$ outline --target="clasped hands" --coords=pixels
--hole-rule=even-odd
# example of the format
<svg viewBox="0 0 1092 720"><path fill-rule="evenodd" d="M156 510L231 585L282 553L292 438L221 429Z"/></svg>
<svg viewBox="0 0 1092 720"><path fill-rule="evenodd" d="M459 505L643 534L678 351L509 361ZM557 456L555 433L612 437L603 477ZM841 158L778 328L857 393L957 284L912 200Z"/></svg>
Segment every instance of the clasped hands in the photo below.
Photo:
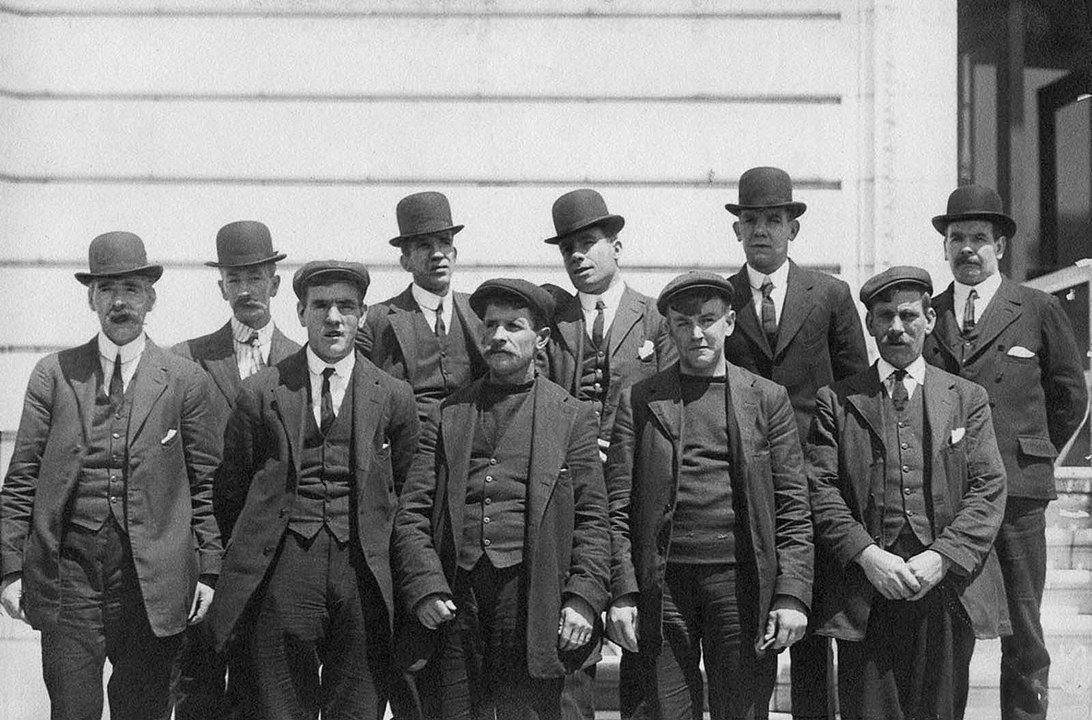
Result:
<svg viewBox="0 0 1092 720"><path fill-rule="evenodd" d="M940 582L950 567L951 561L936 551L927 549L905 561L900 557L884 550L877 545L869 545L857 556L857 561L864 571L868 580L883 597L890 600L903 600L916 601L922 598Z"/></svg>
<svg viewBox="0 0 1092 720"><path fill-rule="evenodd" d="M558 647L563 651L575 650L587 644L593 637L595 613L591 605L581 597L569 594L564 601L559 615L558 634ZM420 600L413 609L418 619L428 630L435 630L441 625L454 619L457 608L451 597L437 593L433 593Z"/></svg>

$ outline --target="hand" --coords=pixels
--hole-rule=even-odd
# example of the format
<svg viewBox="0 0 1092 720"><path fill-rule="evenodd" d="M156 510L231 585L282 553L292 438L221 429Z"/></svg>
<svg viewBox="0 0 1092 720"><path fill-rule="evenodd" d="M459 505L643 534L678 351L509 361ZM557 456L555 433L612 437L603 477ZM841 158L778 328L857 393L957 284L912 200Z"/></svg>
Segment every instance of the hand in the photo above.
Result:
<svg viewBox="0 0 1092 720"><path fill-rule="evenodd" d="M768 616L766 628L761 649L772 648L776 650L787 648L803 637L808 623L807 610L801 601L796 598L786 595L779 595L774 599L773 607Z"/></svg>
<svg viewBox="0 0 1092 720"><path fill-rule="evenodd" d="M629 594L614 601L607 612L607 633L609 638L625 650L632 652L638 652L638 614L635 595Z"/></svg>
<svg viewBox="0 0 1092 720"><path fill-rule="evenodd" d="M560 613L558 633L558 647L562 650L576 650L591 641L595 614L593 608L583 598L576 596L567 596Z"/></svg>
<svg viewBox="0 0 1092 720"><path fill-rule="evenodd" d="M919 581L921 588L908 600L915 601L920 599L938 584L943 578L950 567L952 561L948 558L935 551L927 549L906 561L906 565L914 576Z"/></svg>
<svg viewBox="0 0 1092 720"><path fill-rule="evenodd" d="M908 599L921 589L921 584L904 561L897 556L882 549L876 545L870 545L857 556L857 562L863 569L869 582L886 598L891 600Z"/></svg>
<svg viewBox="0 0 1092 720"><path fill-rule="evenodd" d="M196 586L193 600L188 620L188 625L194 625L200 623L205 617L214 596L214 589L210 586L199 581Z"/></svg>
<svg viewBox="0 0 1092 720"><path fill-rule="evenodd" d="M21 577L21 573L13 573L0 584L0 604L8 615L13 618L29 624L22 606L22 599L23 595Z"/></svg>
<svg viewBox="0 0 1092 720"><path fill-rule="evenodd" d="M414 609L418 619L427 629L434 630L444 623L454 619L456 610L456 606L451 598L440 594L431 594L419 601Z"/></svg>

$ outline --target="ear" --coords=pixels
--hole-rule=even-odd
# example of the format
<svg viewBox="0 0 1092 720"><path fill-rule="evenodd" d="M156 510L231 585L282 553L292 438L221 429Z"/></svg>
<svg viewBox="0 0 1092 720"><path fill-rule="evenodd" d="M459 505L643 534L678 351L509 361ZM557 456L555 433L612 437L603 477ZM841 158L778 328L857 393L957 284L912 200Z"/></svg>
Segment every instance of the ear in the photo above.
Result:
<svg viewBox="0 0 1092 720"><path fill-rule="evenodd" d="M996 256L999 260L1004 257L1007 243L1007 238L1004 236L999 236L994 242Z"/></svg>
<svg viewBox="0 0 1092 720"><path fill-rule="evenodd" d="M732 228L736 236L737 241L742 242L743 238L740 232L740 225L739 221L734 221L732 224Z"/></svg>
<svg viewBox="0 0 1092 720"><path fill-rule="evenodd" d="M548 342L551 332L550 327L546 326L539 330L536 334L537 335L535 345L537 349L541 350L545 348Z"/></svg>
<svg viewBox="0 0 1092 720"><path fill-rule="evenodd" d="M279 289L281 278L277 273L272 276L272 280L270 293L270 297L276 296Z"/></svg>
<svg viewBox="0 0 1092 720"><path fill-rule="evenodd" d="M871 310L867 310L865 317L865 327L869 334L869 335L873 335L872 331L872 327L873 315Z"/></svg>
<svg viewBox="0 0 1092 720"><path fill-rule="evenodd" d="M306 306L304 300L300 299L297 303L297 315L301 326L306 328L305 312Z"/></svg>
<svg viewBox="0 0 1092 720"><path fill-rule="evenodd" d="M149 300L147 311L153 310L156 302L157 296L156 291L153 283L149 283L147 287L147 292Z"/></svg>
<svg viewBox="0 0 1092 720"><path fill-rule="evenodd" d="M399 261L400 265L404 271L411 272L408 262L409 256L403 253L399 257Z"/></svg>
<svg viewBox="0 0 1092 720"><path fill-rule="evenodd" d="M217 281L217 284L220 290L222 299L225 301L229 301L229 298L226 292L223 280L222 278Z"/></svg>
<svg viewBox="0 0 1092 720"><path fill-rule="evenodd" d="M616 237L611 241L611 245L613 250L613 255L616 260L620 257L623 247L621 240Z"/></svg>
<svg viewBox="0 0 1092 720"><path fill-rule="evenodd" d="M725 314L725 318L726 328L725 337L731 336L734 330L736 315L733 309L729 308Z"/></svg>
<svg viewBox="0 0 1092 720"><path fill-rule="evenodd" d="M927 335L931 334L935 327L936 318L937 316L934 308L931 305L924 313L926 320L926 326L925 331Z"/></svg>
<svg viewBox="0 0 1092 720"><path fill-rule="evenodd" d="M800 223L797 219L793 219L789 224L790 231L789 240L790 242L795 239L800 227Z"/></svg>

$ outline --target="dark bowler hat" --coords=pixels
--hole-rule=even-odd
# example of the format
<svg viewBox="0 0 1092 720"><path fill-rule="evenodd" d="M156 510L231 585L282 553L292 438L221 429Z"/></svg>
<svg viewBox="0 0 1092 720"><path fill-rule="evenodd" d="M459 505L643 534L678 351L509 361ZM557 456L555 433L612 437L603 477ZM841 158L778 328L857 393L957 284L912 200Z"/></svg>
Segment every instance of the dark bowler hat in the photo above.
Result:
<svg viewBox="0 0 1092 720"><path fill-rule="evenodd" d="M143 240L133 233L122 231L114 231L99 235L92 240L89 247L89 272L77 272L74 277L84 285L90 285L91 281L98 278L119 277L138 275L147 277L153 282L157 281L163 273L163 267L159 264L148 264Z"/></svg>
<svg viewBox="0 0 1092 720"><path fill-rule="evenodd" d="M605 232L609 237L614 235L623 228L625 221L622 216L610 213L603 198L597 191L590 189L577 189L563 195L556 200L552 208L552 213L556 236L544 240L548 244L559 244L562 237L593 226L603 226Z"/></svg>
<svg viewBox="0 0 1092 720"><path fill-rule="evenodd" d="M361 290L361 297L365 295L370 283L370 276L365 266L361 263L332 260L311 261L303 265L293 276L292 287L297 297L302 300L307 287L318 284L324 284L342 281L357 285Z"/></svg>
<svg viewBox="0 0 1092 720"><path fill-rule="evenodd" d="M730 304L733 298L733 288L727 279L715 273L707 271L690 271L674 278L662 290L657 300L657 308L663 316L667 317L670 300L679 293L696 288L705 288L713 290L724 298Z"/></svg>
<svg viewBox="0 0 1092 720"><path fill-rule="evenodd" d="M453 224L449 202L444 194L433 191L427 191L410 195L400 200L395 208L400 234L389 241L391 245L398 247L405 241L415 237L445 232L457 233L466 226Z"/></svg>
<svg viewBox="0 0 1092 720"><path fill-rule="evenodd" d="M1002 235L1011 240L1016 231L1016 224L1013 218L1003 212L1002 200L996 191L988 187L977 185L967 185L959 187L950 194L947 203L946 214L935 216L932 220L933 227L944 236L949 223L962 220L980 220L1000 223Z"/></svg>
<svg viewBox="0 0 1092 720"><path fill-rule="evenodd" d="M792 179L784 170L774 167L755 167L744 172L739 179L738 188L739 204L728 203L724 206L730 213L739 216L741 211L783 207L788 209L793 218L800 217L807 209L806 203L793 201Z"/></svg>
<svg viewBox="0 0 1092 720"><path fill-rule="evenodd" d="M913 266L893 266L870 278L862 285L859 295L861 301L867 308L876 296L895 286L911 286L932 294L933 288L931 277L927 271L919 267Z"/></svg>
<svg viewBox="0 0 1092 720"><path fill-rule="evenodd" d="M283 260L287 254L275 252L272 247L271 235L267 226L258 221L238 221L227 224L220 229L216 236L217 261L204 263L209 267L226 268L244 267Z"/></svg>
<svg viewBox="0 0 1092 720"><path fill-rule="evenodd" d="M525 303L547 324L552 322L556 303L550 292L528 281L521 279L498 278L485 281L473 292L469 299L470 306L479 317L483 317L489 301L497 299L514 299L520 304Z"/></svg>

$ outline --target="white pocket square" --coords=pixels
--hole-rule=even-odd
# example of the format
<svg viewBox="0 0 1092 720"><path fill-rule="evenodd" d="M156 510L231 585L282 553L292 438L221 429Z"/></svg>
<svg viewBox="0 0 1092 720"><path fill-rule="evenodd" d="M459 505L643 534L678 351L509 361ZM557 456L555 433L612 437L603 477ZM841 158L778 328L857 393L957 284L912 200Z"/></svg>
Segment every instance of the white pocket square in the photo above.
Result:
<svg viewBox="0 0 1092 720"><path fill-rule="evenodd" d="M1035 357L1035 353L1023 346L1015 345L1008 350L1007 355L1019 358L1030 358Z"/></svg>
<svg viewBox="0 0 1092 720"><path fill-rule="evenodd" d="M177 434L177 430L174 428L170 428L165 435L161 440L161 445L165 445L171 441Z"/></svg>
<svg viewBox="0 0 1092 720"><path fill-rule="evenodd" d="M951 435L951 444L953 445L957 443L964 437L965 433L965 427L959 427L952 430Z"/></svg>
<svg viewBox="0 0 1092 720"><path fill-rule="evenodd" d="M651 340L645 340L643 344L639 347L637 353L640 360L645 360L653 355L655 351L655 346Z"/></svg>

